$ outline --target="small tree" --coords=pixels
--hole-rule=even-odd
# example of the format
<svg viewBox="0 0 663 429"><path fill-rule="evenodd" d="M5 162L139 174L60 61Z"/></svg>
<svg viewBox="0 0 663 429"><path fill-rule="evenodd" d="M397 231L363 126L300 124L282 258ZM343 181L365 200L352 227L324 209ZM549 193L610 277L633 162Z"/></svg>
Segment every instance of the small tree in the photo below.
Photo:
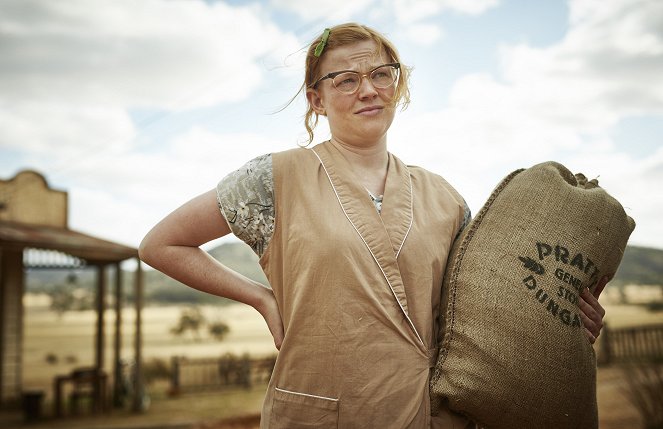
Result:
<svg viewBox="0 0 663 429"><path fill-rule="evenodd" d="M68 286L64 285L57 285L50 293L51 303L50 308L57 313L59 319L67 311L71 310L74 306L76 301L72 288Z"/></svg>
<svg viewBox="0 0 663 429"><path fill-rule="evenodd" d="M184 335L190 331L192 336L196 341L200 341L200 328L206 324L205 318L201 311L196 307L188 307L182 310L178 323L170 330L171 334L178 336Z"/></svg>
<svg viewBox="0 0 663 429"><path fill-rule="evenodd" d="M222 321L217 321L213 323L208 323L208 331L209 335L213 337L219 341L223 341L226 335L230 332L230 328L227 324Z"/></svg>

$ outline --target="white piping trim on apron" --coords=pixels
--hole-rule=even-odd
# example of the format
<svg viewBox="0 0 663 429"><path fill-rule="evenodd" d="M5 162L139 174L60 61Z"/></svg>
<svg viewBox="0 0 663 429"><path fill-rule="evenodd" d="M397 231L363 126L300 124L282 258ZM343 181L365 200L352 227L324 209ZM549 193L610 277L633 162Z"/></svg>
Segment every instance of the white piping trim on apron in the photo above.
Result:
<svg viewBox="0 0 663 429"><path fill-rule="evenodd" d="M275 386L275 390L285 393L302 396L308 397L325 400L336 402L340 401L338 400L340 399L309 394L298 392L286 390Z"/></svg>
<svg viewBox="0 0 663 429"><path fill-rule="evenodd" d="M414 197L413 193L412 180L411 173L410 175L408 169L408 175L410 191L410 223L407 230L405 235L397 252L395 257L397 259L408 236L413 224L413 201Z"/></svg>
<svg viewBox="0 0 663 429"><path fill-rule="evenodd" d="M400 302L385 272L368 244L348 215L342 203L329 174L322 160L314 149L310 149L319 160L325 172L344 214L365 244L379 268L388 284L393 295L420 343L423 345L424 343L412 321Z"/></svg>

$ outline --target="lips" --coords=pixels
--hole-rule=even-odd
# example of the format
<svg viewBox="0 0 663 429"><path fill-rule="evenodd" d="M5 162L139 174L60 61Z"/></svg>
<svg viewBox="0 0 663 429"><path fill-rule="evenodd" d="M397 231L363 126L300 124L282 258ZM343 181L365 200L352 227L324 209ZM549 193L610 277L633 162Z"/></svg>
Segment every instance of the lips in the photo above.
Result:
<svg viewBox="0 0 663 429"><path fill-rule="evenodd" d="M384 108L381 106L367 106L355 112L357 114L372 112L381 110Z"/></svg>

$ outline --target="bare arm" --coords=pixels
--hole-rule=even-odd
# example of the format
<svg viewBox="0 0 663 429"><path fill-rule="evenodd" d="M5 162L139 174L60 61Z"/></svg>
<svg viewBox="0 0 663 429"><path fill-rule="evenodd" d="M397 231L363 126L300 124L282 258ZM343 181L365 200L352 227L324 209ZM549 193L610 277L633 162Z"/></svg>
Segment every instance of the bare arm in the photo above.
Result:
<svg viewBox="0 0 663 429"><path fill-rule="evenodd" d="M279 348L283 337L283 327L272 291L260 284L224 266L198 246L230 233L230 229L218 209L215 190L211 190L189 201L168 215L148 232L139 247L139 257L146 263L173 278L191 287L204 292L238 301L252 306L264 317L273 336L276 347Z"/></svg>

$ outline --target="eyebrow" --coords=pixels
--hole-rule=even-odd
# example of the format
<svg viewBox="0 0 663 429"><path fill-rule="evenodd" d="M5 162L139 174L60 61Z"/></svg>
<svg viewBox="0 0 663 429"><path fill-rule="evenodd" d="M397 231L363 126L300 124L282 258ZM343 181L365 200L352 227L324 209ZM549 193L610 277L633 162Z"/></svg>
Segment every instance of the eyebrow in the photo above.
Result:
<svg viewBox="0 0 663 429"><path fill-rule="evenodd" d="M329 73L324 74L321 78L328 77L333 77L332 75L336 76L336 75L347 72L362 73L362 72L358 70L346 69L342 69L344 70L333 71ZM395 62L389 62L387 63L374 64L371 67L367 69L367 73L375 70L383 66L394 66L399 63Z"/></svg>
<svg viewBox="0 0 663 429"><path fill-rule="evenodd" d="M375 63L371 63L371 65L367 67L367 71L373 70L383 65L390 64L394 63L392 62L394 61L382 62L382 61ZM348 69L350 68L341 70L342 71L361 72L359 70L355 69ZM363 62L367 64L369 63L365 62Z"/></svg>

